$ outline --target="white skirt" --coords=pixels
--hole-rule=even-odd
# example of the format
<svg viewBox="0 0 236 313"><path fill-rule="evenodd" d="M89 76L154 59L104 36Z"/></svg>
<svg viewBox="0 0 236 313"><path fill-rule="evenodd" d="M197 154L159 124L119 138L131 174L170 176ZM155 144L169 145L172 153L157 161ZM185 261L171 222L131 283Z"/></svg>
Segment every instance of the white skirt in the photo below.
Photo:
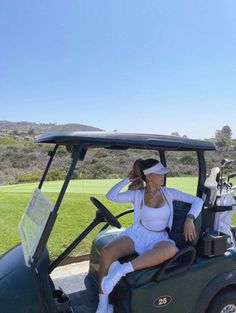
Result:
<svg viewBox="0 0 236 313"><path fill-rule="evenodd" d="M134 242L135 250L138 254L141 254L147 251L152 249L154 246L160 242L166 241L171 243L176 246L175 242L169 238L167 231L152 231L148 230L141 225L142 224L138 224L136 225L132 225L125 229L125 231L120 234L119 237L124 236L128 236ZM178 250L177 246L176 249Z"/></svg>

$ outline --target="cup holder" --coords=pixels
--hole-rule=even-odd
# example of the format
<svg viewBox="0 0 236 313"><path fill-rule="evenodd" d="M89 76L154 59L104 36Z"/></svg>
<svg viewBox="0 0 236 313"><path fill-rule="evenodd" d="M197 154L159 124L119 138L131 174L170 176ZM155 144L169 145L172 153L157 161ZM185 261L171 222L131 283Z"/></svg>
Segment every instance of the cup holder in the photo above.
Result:
<svg viewBox="0 0 236 313"><path fill-rule="evenodd" d="M60 289L56 289L52 291L53 298L59 298L64 295L64 292Z"/></svg>
<svg viewBox="0 0 236 313"><path fill-rule="evenodd" d="M56 289L52 291L52 294L58 311L58 313L68 313L72 312L71 307L71 302L69 297L60 289Z"/></svg>
<svg viewBox="0 0 236 313"><path fill-rule="evenodd" d="M70 300L68 296L64 295L62 296L58 298L57 297L57 302L61 304L65 304L64 303L70 304Z"/></svg>

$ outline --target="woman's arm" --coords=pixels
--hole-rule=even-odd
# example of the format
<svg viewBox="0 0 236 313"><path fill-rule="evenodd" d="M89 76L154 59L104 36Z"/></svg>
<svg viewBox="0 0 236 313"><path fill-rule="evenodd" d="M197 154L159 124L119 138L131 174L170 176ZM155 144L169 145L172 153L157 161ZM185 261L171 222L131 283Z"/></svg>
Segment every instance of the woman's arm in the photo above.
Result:
<svg viewBox="0 0 236 313"><path fill-rule="evenodd" d="M134 199L135 191L133 190L128 190L124 192L120 192L122 188L130 182L129 178L127 177L126 177L111 188L106 195L106 197L110 200L117 202L125 203L128 202L134 203Z"/></svg>
<svg viewBox="0 0 236 313"><path fill-rule="evenodd" d="M196 237L197 236L195 227L194 223L194 219L199 215L202 209L203 205L203 201L201 198L192 195L175 189L170 189L171 193L173 197L173 200L176 200L192 204L187 216L186 217L184 225L184 236L186 241L193 241Z"/></svg>
<svg viewBox="0 0 236 313"><path fill-rule="evenodd" d="M171 193L173 201L176 200L188 203L192 204L191 205L191 207L188 213L189 214L193 215L195 219L198 215L199 215L202 209L203 205L203 200L200 198L196 196L192 195L188 193L183 192L179 190L171 188L168 188L168 189Z"/></svg>

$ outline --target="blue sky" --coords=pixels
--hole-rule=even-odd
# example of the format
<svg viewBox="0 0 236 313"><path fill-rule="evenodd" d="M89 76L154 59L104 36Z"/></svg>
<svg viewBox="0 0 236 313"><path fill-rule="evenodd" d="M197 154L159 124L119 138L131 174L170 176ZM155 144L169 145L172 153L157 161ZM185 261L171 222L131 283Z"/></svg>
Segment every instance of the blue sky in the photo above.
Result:
<svg viewBox="0 0 236 313"><path fill-rule="evenodd" d="M229 125L236 139L236 0L230 0L178 0L46 0L0 0L0 46L1 50L0 65L0 120L64 123L78 123L98 127L108 131L142 132L149 133L170 134L174 132L194 138L209 138L214 137L216 129L220 129L225 125Z"/></svg>

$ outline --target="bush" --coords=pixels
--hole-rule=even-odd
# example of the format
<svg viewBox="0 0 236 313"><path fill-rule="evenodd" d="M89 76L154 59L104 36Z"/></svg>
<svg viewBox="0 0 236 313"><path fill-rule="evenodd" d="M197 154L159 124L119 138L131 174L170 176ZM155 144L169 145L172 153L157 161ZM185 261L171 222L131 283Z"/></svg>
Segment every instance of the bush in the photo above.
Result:
<svg viewBox="0 0 236 313"><path fill-rule="evenodd" d="M41 177L41 173L38 171L32 171L30 172L19 175L17 180L19 184L20 183L37 182L38 182Z"/></svg>
<svg viewBox="0 0 236 313"><path fill-rule="evenodd" d="M18 143L19 141L14 138L8 137L0 137L0 144L8 145Z"/></svg>
<svg viewBox="0 0 236 313"><path fill-rule="evenodd" d="M191 165L192 163L192 165L196 163L196 160L193 156L189 155L185 155L181 158L181 162L184 164Z"/></svg>
<svg viewBox="0 0 236 313"><path fill-rule="evenodd" d="M18 169L22 168L22 162L19 160L14 161L12 163L12 167L14 168L18 168Z"/></svg>
<svg viewBox="0 0 236 313"><path fill-rule="evenodd" d="M47 181L64 180L67 173L65 169L51 169L51 171L50 169L47 175L46 178Z"/></svg>
<svg viewBox="0 0 236 313"><path fill-rule="evenodd" d="M27 142L26 144L25 142L22 150L25 154L30 153L35 151L35 144L31 143L32 142Z"/></svg>

